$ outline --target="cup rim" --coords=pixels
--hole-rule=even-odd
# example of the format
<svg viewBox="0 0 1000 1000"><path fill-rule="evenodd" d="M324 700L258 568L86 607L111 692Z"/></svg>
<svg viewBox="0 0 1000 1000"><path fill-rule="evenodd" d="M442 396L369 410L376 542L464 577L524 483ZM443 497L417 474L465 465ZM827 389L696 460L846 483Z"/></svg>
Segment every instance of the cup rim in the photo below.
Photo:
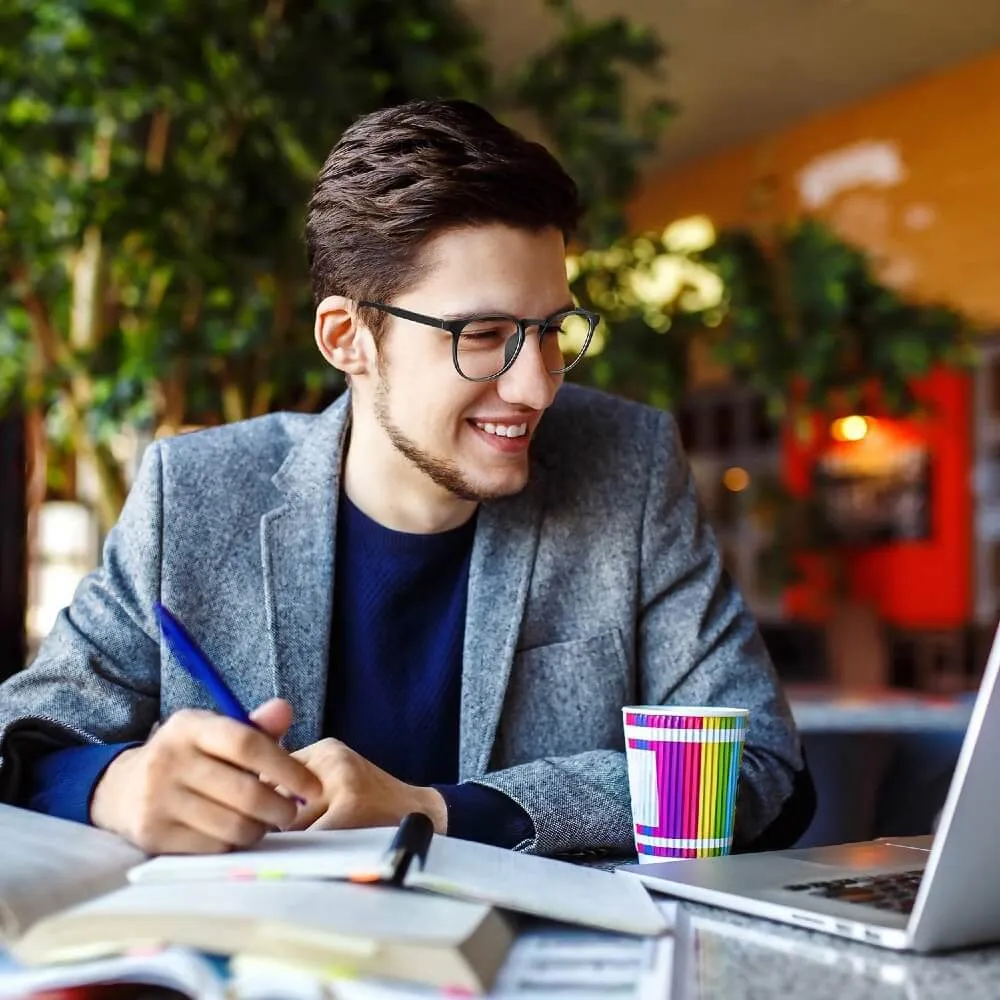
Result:
<svg viewBox="0 0 1000 1000"><path fill-rule="evenodd" d="M745 718L749 717L749 710L744 708L681 706L646 705L629 705L622 707L623 716L628 712L665 717L677 716L682 717L710 717L714 718L736 716Z"/></svg>

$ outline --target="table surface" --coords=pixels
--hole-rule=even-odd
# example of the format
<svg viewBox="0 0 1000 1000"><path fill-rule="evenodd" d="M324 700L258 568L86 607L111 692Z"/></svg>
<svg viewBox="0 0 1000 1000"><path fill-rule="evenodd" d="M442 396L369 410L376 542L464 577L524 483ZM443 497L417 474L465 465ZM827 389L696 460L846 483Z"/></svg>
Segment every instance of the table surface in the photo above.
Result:
<svg viewBox="0 0 1000 1000"><path fill-rule="evenodd" d="M877 731L894 733L909 732L964 732L972 712L974 695L940 696L890 688L853 691L821 686L799 685L786 685L785 689L799 730L803 732L836 732Z"/></svg>
<svg viewBox="0 0 1000 1000"><path fill-rule="evenodd" d="M1000 947L982 948L931 956L907 955L707 907L681 902L676 935L673 1000L754 1000L792 998L819 1000L992 1000L1000 996ZM813 686L788 685L787 693L798 728L804 733L962 733L967 727L973 705L973 696L947 697L888 689L849 691Z"/></svg>
<svg viewBox="0 0 1000 1000"><path fill-rule="evenodd" d="M907 955L707 907L684 903L678 905L673 981L670 1000L754 1000L794 998L809 1000L993 1000L1000 995L1000 946L931 956Z"/></svg>

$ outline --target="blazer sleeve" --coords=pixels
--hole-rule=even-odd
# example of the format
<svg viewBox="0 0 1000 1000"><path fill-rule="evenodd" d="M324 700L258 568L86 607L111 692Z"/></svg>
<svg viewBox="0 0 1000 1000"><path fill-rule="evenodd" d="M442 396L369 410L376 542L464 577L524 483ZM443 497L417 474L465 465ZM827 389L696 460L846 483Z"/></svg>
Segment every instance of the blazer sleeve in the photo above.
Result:
<svg viewBox="0 0 1000 1000"><path fill-rule="evenodd" d="M13 802L23 797L32 759L66 746L143 741L159 715L160 668L158 633L152 605L159 593L162 534L162 482L159 444L152 444L147 449L117 525L108 533L101 566L81 582L69 607L62 610L32 664L0 685L0 801Z"/></svg>
<svg viewBox="0 0 1000 1000"><path fill-rule="evenodd" d="M706 521L673 418L660 412L657 440L651 441L646 501L643 510L636 627L634 637L637 672L637 702L644 704L717 705L749 708L750 723L742 760L733 850L790 845L806 830L816 803L790 711L750 610L725 569L712 531ZM619 855L635 851L625 754L620 750L597 749L568 757L544 759L493 772L474 779L511 796L533 820L536 836L517 846L521 850L547 854L591 849Z"/></svg>

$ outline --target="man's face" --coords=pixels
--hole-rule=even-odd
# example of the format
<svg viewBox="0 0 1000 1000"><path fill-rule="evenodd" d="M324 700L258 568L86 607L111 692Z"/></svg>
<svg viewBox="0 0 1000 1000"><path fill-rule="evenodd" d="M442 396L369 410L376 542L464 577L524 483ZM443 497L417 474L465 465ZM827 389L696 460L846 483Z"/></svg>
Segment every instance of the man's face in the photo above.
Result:
<svg viewBox="0 0 1000 1000"><path fill-rule="evenodd" d="M461 378L452 362L452 334L387 315L377 370L371 373L370 413L401 466L401 481L410 480L414 471L461 500L484 500L513 494L524 488L529 473L528 450L533 433L562 382L562 375L549 375L533 326L513 366L495 381L477 383ZM566 278L564 241L558 230L533 232L493 225L447 232L426 246L427 276L418 286L392 300L392 305L439 318L504 313L519 317L543 318L573 305Z"/></svg>

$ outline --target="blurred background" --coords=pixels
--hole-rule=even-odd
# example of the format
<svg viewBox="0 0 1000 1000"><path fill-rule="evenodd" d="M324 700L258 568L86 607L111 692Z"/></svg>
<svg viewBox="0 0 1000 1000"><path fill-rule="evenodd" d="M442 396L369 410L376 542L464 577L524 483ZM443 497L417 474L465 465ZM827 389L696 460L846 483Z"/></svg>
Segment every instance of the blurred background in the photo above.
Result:
<svg viewBox="0 0 1000 1000"><path fill-rule="evenodd" d="M1000 245L993 228L1000 201L1000 18L996 0L669 0L114 0L2 0L0 25L0 677L19 669L99 555L145 445L156 437L281 409L319 410L343 389L315 351L302 232L305 204L318 167L345 125L362 112L418 96L467 96L551 147L579 182L591 209L567 263L574 295L605 317L577 379L674 411L728 566L748 597L806 730L960 734L1000 610Z"/></svg>

